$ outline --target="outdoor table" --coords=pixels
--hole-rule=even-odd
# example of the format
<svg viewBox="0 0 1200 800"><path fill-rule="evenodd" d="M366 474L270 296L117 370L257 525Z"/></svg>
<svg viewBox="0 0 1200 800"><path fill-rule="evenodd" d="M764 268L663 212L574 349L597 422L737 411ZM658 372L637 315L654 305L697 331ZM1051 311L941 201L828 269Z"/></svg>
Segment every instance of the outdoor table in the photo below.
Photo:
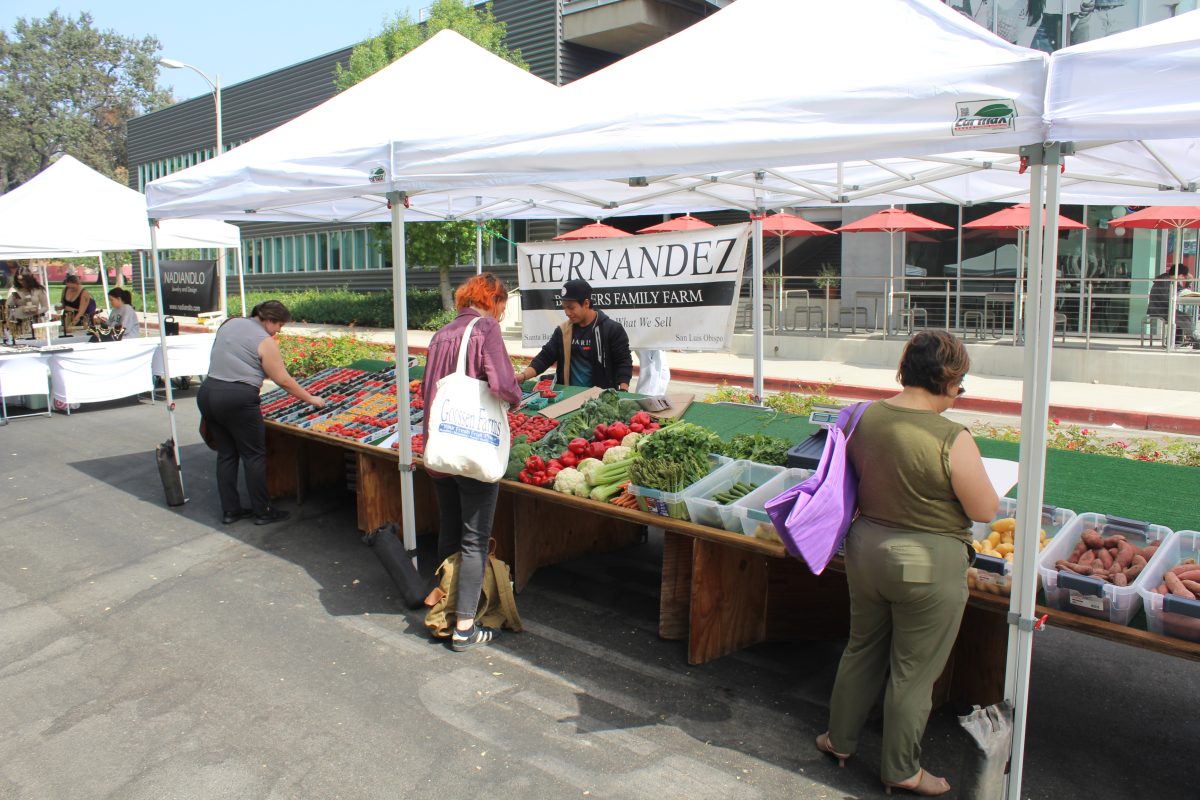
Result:
<svg viewBox="0 0 1200 800"><path fill-rule="evenodd" d="M52 393L55 404L65 408L69 414L71 404L112 400L152 391L151 363L158 341L151 339L134 339L127 341L74 344L70 350L53 352L50 358Z"/></svg>
<svg viewBox="0 0 1200 800"><path fill-rule="evenodd" d="M201 333L199 334L184 334L165 337L171 377L175 378L184 376L207 375L209 367L210 357L216 333ZM154 377L161 377L167 374L164 368L162 346L157 346L154 351L152 367ZM156 346L159 340L154 339Z"/></svg>
<svg viewBox="0 0 1200 800"><path fill-rule="evenodd" d="M832 639L845 637L849 622L849 604L842 561L836 558L822 576L813 576L800 562L788 557L782 545L692 523L575 497L511 481L502 481L493 532L499 556L511 565L517 590L522 590L538 567L624 547L641 540L648 525L664 530L658 634L665 639L686 640L689 664L700 664L759 642L790 639ZM268 484L273 498L294 492L300 499L311 487L344 481L347 455L354 464L358 528L364 531L401 518L397 452L268 421ZM1002 696L1008 636L1008 598L972 590L953 655L935 691L935 699L978 704L997 702ZM1095 498L1112 497L1118 484L1133 498L1139 489L1154 493L1162 482L1174 492L1200 490L1200 477L1183 468L1051 450L1046 500L1067 507L1073 495L1080 511L1102 506ZM1200 661L1200 645L1059 610L1038 607L1051 624L1117 642ZM432 485L422 468L414 472L414 510L418 534L437 532L438 512ZM753 408L693 403L698 424L721 418L748 431L761 427ZM1016 444L985 441L981 447L988 456L1015 458ZM1087 475L1096 459L1106 459L1113 474L1078 483L1079 475ZM1132 486L1129 476L1147 468L1145 485ZM1178 526L1178 519L1164 518L1161 523ZM1077 472L1054 468L1066 464Z"/></svg>
<svg viewBox="0 0 1200 800"><path fill-rule="evenodd" d="M33 351L23 352L0 352L0 419L7 420L9 416L7 410L7 398L11 397L29 395L45 397L47 404L45 414L50 416L50 365L50 354Z"/></svg>

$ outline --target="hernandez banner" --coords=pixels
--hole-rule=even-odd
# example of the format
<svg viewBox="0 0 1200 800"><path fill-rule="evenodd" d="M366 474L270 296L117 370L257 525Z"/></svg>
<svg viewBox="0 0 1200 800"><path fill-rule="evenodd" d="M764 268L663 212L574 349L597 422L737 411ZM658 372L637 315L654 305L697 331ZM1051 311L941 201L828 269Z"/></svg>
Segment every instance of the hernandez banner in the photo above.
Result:
<svg viewBox="0 0 1200 800"><path fill-rule="evenodd" d="M195 317L199 313L218 310L218 295L216 261L172 261L166 260L160 262L163 291L163 305L165 314Z"/></svg>
<svg viewBox="0 0 1200 800"><path fill-rule="evenodd" d="M748 223L695 230L609 239L518 244L518 271L525 347L542 346L565 317L561 309L560 290L568 279L584 279L593 287L593 304L625 327L632 348L714 351L728 348L732 333L750 227Z"/></svg>

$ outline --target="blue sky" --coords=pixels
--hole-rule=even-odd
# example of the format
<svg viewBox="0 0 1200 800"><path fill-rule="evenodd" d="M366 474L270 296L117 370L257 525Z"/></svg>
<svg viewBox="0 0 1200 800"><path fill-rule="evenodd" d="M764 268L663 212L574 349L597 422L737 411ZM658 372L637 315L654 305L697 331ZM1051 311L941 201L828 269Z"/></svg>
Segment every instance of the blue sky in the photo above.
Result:
<svg viewBox="0 0 1200 800"><path fill-rule="evenodd" d="M124 36L156 36L163 45L160 55L191 64L213 77L218 73L223 87L356 43L379 32L385 20L406 11L414 17L433 0L346 0L339 2L260 0L204 0L197 2L166 0L156 3L133 0L93 0L85 2L26 0L5 0L0 5L0 23L10 35L16 18L43 18L56 8L64 15L76 16L83 11L91 12L96 28L113 30ZM172 88L178 100L209 93L208 84L189 70L160 70L160 85Z"/></svg>

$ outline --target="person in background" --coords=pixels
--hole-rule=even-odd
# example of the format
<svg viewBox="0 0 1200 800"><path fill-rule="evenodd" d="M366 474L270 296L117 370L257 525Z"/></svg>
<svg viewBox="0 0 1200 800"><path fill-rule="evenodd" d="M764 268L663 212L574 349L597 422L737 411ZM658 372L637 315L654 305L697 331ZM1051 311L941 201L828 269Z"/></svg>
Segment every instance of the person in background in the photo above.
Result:
<svg viewBox="0 0 1200 800"><path fill-rule="evenodd" d="M1165 327L1169 318L1171 290L1171 282L1176 281L1176 295L1191 288L1187 279L1190 275L1190 267L1186 264L1173 265L1155 277L1149 295L1149 299L1146 313L1148 317L1156 317L1162 319ZM1190 309L1177 307L1175 316L1177 345L1190 345L1195 349L1200 349L1200 339L1197 339L1194 321L1191 316Z"/></svg>
<svg viewBox="0 0 1200 800"><path fill-rule="evenodd" d="M7 300L8 317L11 323L17 325L22 332L31 330L31 325L44 320L49 317L50 307L47 293L33 273L22 272L15 275L13 288Z"/></svg>
<svg viewBox="0 0 1200 800"><path fill-rule="evenodd" d="M1000 505L975 442L965 427L942 416L961 394L970 359L963 342L945 330L927 330L913 336L904 349L897 374L903 391L866 408L847 445L848 462L858 474L858 514L845 541L845 560L851 607L850 634L832 690L829 730L817 737L816 748L844 763L857 749L861 730L883 689L883 734L881 776L889 795L894 787L929 797L949 792L949 783L920 767L920 744L932 704L931 691L953 648L968 595L966 572L973 557L971 521L991 521Z"/></svg>
<svg viewBox="0 0 1200 800"><path fill-rule="evenodd" d="M491 273L485 272L470 278L454 294L458 316L435 333L429 344L422 388L425 409L434 409L438 381L456 371L459 351L466 327L476 320L467 348L465 369L468 376L487 382L490 393L514 406L523 397L501 334L499 322L505 311L508 295L506 287ZM462 552L458 570L454 631L451 637L451 648L458 652L489 644L498 634L497 630L478 625L475 618L488 558L489 545L500 483L488 483L462 476L446 475L429 470L435 489L440 517L438 563L456 552ZM429 416L425 416L423 433L428 437Z"/></svg>
<svg viewBox="0 0 1200 800"><path fill-rule="evenodd" d="M137 314L132 306L132 294L127 290L120 287L114 287L109 290L108 295L112 308L110 314L97 316L96 320L112 328L121 327L124 331L123 339L137 338L140 334L139 329L139 320Z"/></svg>
<svg viewBox="0 0 1200 800"><path fill-rule="evenodd" d="M72 273L65 276L63 291L56 309L62 312L61 317L70 317L67 321L67 327L73 328L80 327L84 328L89 327L97 308L97 304L84 287L77 275Z"/></svg>
<svg viewBox="0 0 1200 800"><path fill-rule="evenodd" d="M287 519L290 513L271 507L267 488L265 428L260 407L261 385L267 376L289 394L317 408L325 407L325 400L308 392L288 373L275 338L292 316L285 305L277 300L268 300L254 307L249 317L229 318L217 331L212 350L208 374L196 397L202 418L217 446L217 484L223 512L222 524L231 524L252 514L256 525L264 525ZM242 508L238 490L238 461L244 466L246 486L252 509Z"/></svg>
<svg viewBox="0 0 1200 800"><path fill-rule="evenodd" d="M563 285L560 296L567 322L558 328L528 366L517 375L522 382L532 378L556 364L556 383L564 385L620 389L627 392L632 375L632 356L627 335L622 325L595 308L592 301L592 288L585 280L577 279L568 281ZM569 375L564 375L564 337L570 338L570 352Z"/></svg>

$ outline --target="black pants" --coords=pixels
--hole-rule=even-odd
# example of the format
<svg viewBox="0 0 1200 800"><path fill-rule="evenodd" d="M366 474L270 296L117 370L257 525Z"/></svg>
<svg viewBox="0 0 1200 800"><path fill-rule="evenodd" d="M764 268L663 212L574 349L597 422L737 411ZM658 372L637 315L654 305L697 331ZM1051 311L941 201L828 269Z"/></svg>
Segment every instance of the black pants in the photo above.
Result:
<svg viewBox="0 0 1200 800"><path fill-rule="evenodd" d="M438 544L438 563L454 553L461 551L461 561L457 574L456 615L460 618L475 617L484 576L500 483L487 483L459 476L448 476L433 480L438 502L440 525Z"/></svg>
<svg viewBox="0 0 1200 800"><path fill-rule="evenodd" d="M242 508L238 488L238 460L244 465L246 486L255 515L265 515L270 509L266 477L265 428L260 408L260 393L258 389L247 384L208 378L202 384L197 397L197 404L217 444L217 482L223 512L238 512Z"/></svg>

